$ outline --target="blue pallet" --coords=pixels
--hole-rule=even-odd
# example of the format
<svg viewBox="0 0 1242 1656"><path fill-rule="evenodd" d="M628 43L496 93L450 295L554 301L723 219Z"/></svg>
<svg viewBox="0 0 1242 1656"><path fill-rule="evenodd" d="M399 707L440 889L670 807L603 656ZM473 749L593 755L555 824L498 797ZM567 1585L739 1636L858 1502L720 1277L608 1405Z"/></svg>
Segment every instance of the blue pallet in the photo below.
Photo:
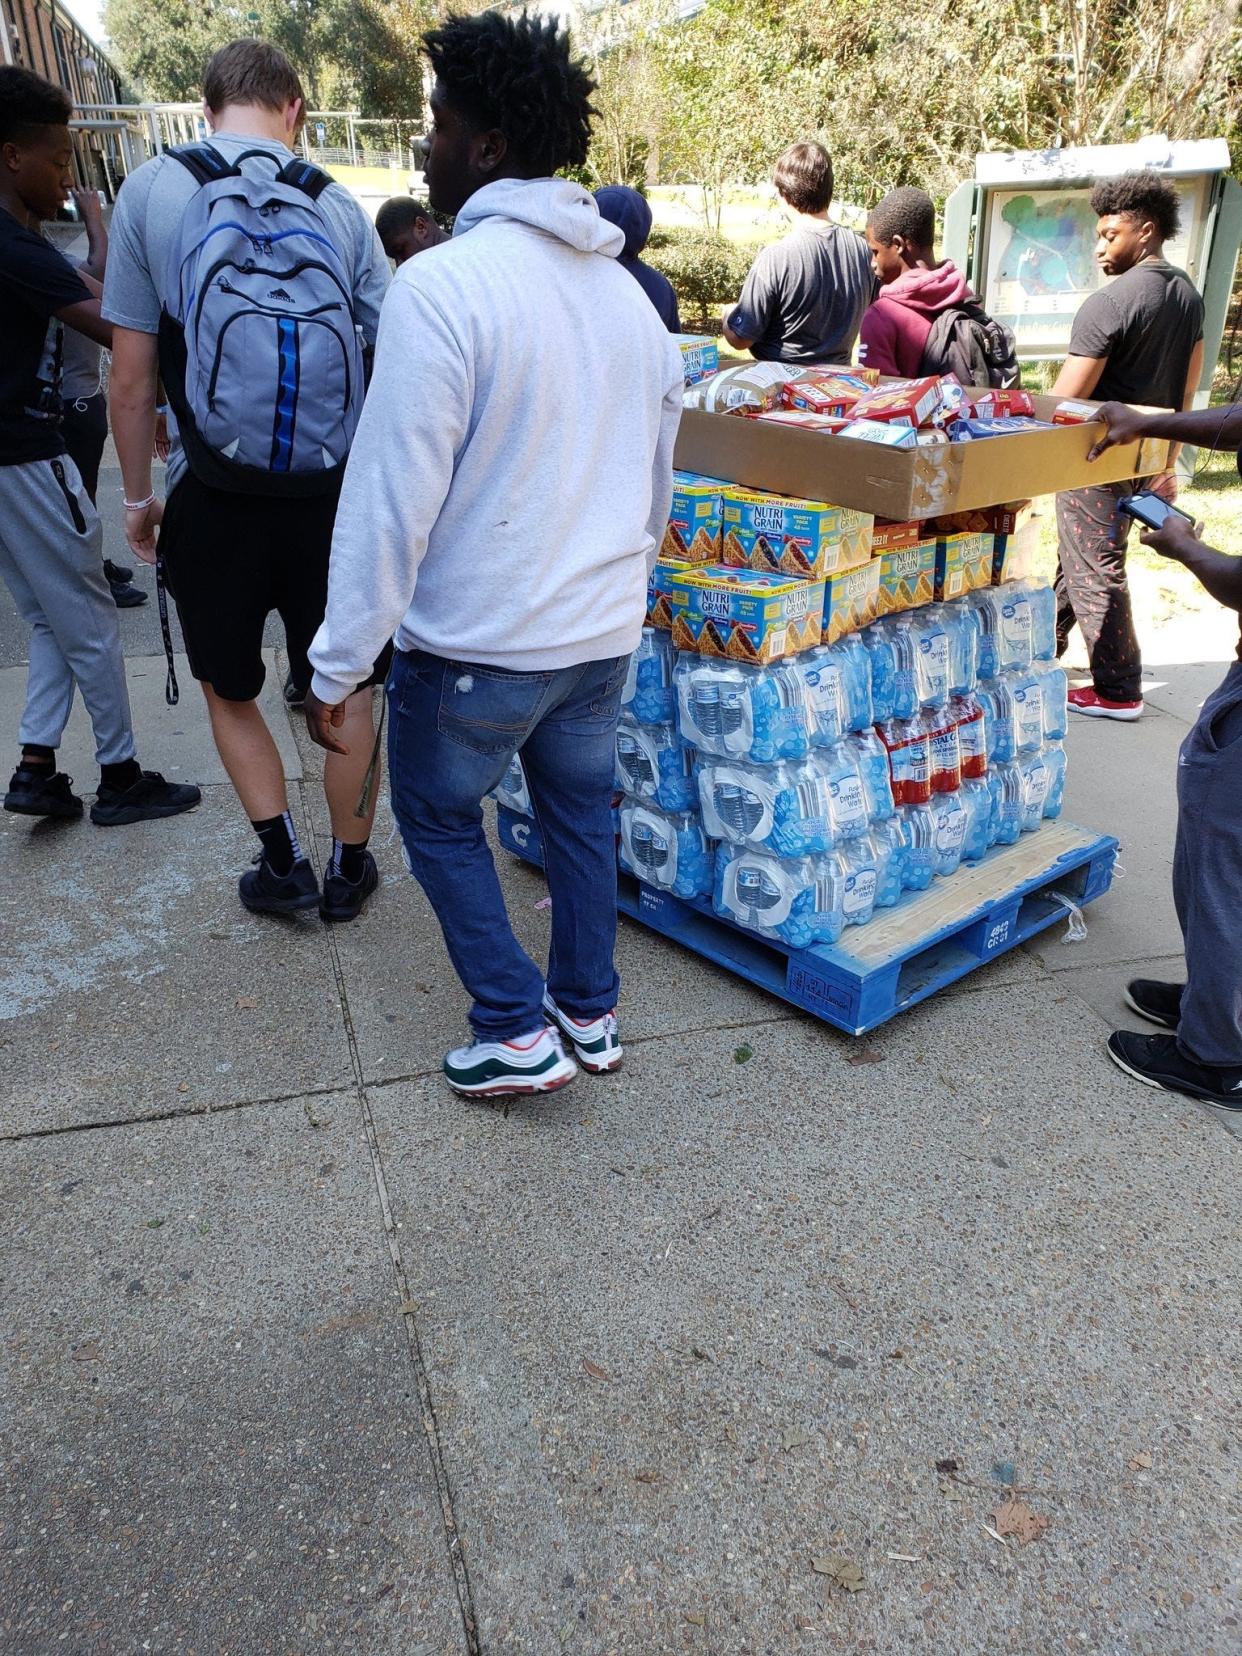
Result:
<svg viewBox="0 0 1242 1656"><path fill-rule="evenodd" d="M1111 886L1118 842L1065 822L1054 822L1010 847L995 847L980 863L921 893L907 893L893 909L879 912L867 926L849 930L839 944L798 951L747 931L714 913L708 901L679 899L621 872L617 907L623 913L741 977L848 1033L861 1035L1033 937L1068 914L1055 891L1081 907L1103 895ZM534 824L498 806L499 840L512 853L542 867L542 847Z"/></svg>

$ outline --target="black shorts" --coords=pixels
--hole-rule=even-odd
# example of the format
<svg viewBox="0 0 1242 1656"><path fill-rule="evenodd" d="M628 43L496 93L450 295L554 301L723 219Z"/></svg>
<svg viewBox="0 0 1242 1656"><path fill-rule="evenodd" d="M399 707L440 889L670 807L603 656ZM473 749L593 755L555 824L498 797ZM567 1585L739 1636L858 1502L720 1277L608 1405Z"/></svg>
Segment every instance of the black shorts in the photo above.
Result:
<svg viewBox="0 0 1242 1656"><path fill-rule="evenodd" d="M261 647L267 616L275 609L284 625L292 678L301 691L308 687L312 674L306 654L326 611L330 549L339 487L324 495L295 499L231 493L212 488L187 473L168 496L159 539L169 591L174 595L192 673L225 700L246 701L256 699L266 679ZM391 643L385 648L366 684L383 683L393 655Z"/></svg>
<svg viewBox="0 0 1242 1656"><path fill-rule="evenodd" d="M95 396L63 401L62 433L68 454L78 469L86 492L93 504L96 500L100 464L108 434L107 402L104 393Z"/></svg>

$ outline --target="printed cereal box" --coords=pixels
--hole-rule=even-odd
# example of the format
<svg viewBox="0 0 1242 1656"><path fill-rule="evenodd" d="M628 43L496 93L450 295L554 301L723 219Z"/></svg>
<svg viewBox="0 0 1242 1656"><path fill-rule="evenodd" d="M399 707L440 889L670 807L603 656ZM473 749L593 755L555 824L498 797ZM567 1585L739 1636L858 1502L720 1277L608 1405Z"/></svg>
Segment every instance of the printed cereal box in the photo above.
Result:
<svg viewBox="0 0 1242 1656"><path fill-rule="evenodd" d="M877 618L881 559L872 559L861 567L829 576L825 583L822 636L822 643L830 644L849 633L865 627Z"/></svg>
<svg viewBox="0 0 1242 1656"><path fill-rule="evenodd" d="M683 560L674 560L661 557L656 563L649 578L647 602L647 625L667 629L672 627L672 613L668 603L672 576L678 571L692 566Z"/></svg>
<svg viewBox="0 0 1242 1656"><path fill-rule="evenodd" d="M995 537L986 531L959 531L938 534L934 586L934 597L938 601L959 597L966 593L991 584Z"/></svg>
<svg viewBox="0 0 1242 1656"><path fill-rule="evenodd" d="M680 334L673 337L681 352L683 363L684 381L687 386L697 384L719 370L719 344L717 339L711 336L699 336Z"/></svg>
<svg viewBox="0 0 1242 1656"><path fill-rule="evenodd" d="M933 537L880 553L878 561L880 566L877 612L880 617L915 608L931 602L933 597L938 543Z"/></svg>
<svg viewBox="0 0 1242 1656"><path fill-rule="evenodd" d="M673 499L660 553L661 559L697 563L715 562L720 560L723 495L727 485L719 480L687 472L675 471Z"/></svg>
<svg viewBox="0 0 1242 1656"><path fill-rule="evenodd" d="M944 402L944 390L938 376L931 376L877 388L854 405L857 419L889 423L896 422L917 427L929 421Z"/></svg>
<svg viewBox="0 0 1242 1656"><path fill-rule="evenodd" d="M671 572L668 602L672 618L672 643L677 648L732 661L764 664L815 646L820 640L824 602L824 583L710 564Z"/></svg>
<svg viewBox="0 0 1242 1656"><path fill-rule="evenodd" d="M914 546L921 538L935 538L933 527L927 523L918 520L896 521L877 517L874 522L872 542L873 555Z"/></svg>
<svg viewBox="0 0 1242 1656"><path fill-rule="evenodd" d="M865 513L823 502L806 501L727 485L724 497L722 561L729 566L815 578L862 565L871 555L872 516Z"/></svg>

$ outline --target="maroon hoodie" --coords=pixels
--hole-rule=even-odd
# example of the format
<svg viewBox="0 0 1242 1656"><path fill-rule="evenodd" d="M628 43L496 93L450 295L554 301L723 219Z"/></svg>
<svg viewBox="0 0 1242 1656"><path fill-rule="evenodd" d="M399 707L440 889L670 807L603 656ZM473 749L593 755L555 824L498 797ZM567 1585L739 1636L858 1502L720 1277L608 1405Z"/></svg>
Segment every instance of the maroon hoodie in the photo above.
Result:
<svg viewBox="0 0 1242 1656"><path fill-rule="evenodd" d="M952 262L944 259L936 269L913 268L885 286L865 314L860 329L859 362L885 375L909 378L918 374L933 322L943 310L974 298L963 275Z"/></svg>

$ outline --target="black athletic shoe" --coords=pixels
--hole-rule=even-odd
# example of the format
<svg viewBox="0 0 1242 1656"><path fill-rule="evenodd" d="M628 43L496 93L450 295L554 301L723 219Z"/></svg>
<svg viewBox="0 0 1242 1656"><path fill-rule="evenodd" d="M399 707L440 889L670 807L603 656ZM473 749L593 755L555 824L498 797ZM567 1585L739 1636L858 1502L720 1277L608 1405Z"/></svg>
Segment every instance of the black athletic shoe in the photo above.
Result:
<svg viewBox="0 0 1242 1656"><path fill-rule="evenodd" d="M319 886L313 869L306 857L295 862L288 875L278 876L261 855L256 860L256 866L242 875L239 884L239 895L242 903L250 912L280 915L291 914L317 906L320 900Z"/></svg>
<svg viewBox="0 0 1242 1656"><path fill-rule="evenodd" d="M1186 1095L1228 1110L1242 1111L1242 1067L1230 1068L1200 1065L1180 1052L1175 1037L1168 1035L1147 1036L1120 1030L1110 1036L1107 1045L1110 1058L1126 1073L1149 1086Z"/></svg>
<svg viewBox="0 0 1242 1656"><path fill-rule="evenodd" d="M1124 996L1127 1005L1142 1018L1165 1029L1176 1030L1180 1020L1180 1007L1185 985L1137 978L1128 984Z"/></svg>
<svg viewBox="0 0 1242 1656"><path fill-rule="evenodd" d="M140 607L148 601L148 593L131 583L118 583L110 582L109 586L113 600L117 607L126 608Z"/></svg>
<svg viewBox="0 0 1242 1656"><path fill-rule="evenodd" d="M364 854L364 870L357 882L350 882L342 876L325 873L320 911L321 918L327 922L351 921L357 917L369 896L377 889L379 882L378 870L374 857L368 850Z"/></svg>
<svg viewBox="0 0 1242 1656"><path fill-rule="evenodd" d="M71 793L72 779L64 773L49 771L46 767L19 764L12 776L3 803L5 810L18 814L41 817L78 818L83 814L83 800Z"/></svg>
<svg viewBox="0 0 1242 1656"><path fill-rule="evenodd" d="M128 825L139 821L169 817L194 809L201 801L201 790L195 785L169 783L158 773L142 771L136 782L126 788L107 787L101 783L90 813L91 822L100 826Z"/></svg>
<svg viewBox="0 0 1242 1656"><path fill-rule="evenodd" d="M286 678L283 688L283 694L285 703L288 708L297 709L304 708L308 687L299 687L295 682L291 672Z"/></svg>
<svg viewBox="0 0 1242 1656"><path fill-rule="evenodd" d="M134 570L130 567L117 565L110 560L104 559L103 566L105 576L110 585L123 585L133 581Z"/></svg>

